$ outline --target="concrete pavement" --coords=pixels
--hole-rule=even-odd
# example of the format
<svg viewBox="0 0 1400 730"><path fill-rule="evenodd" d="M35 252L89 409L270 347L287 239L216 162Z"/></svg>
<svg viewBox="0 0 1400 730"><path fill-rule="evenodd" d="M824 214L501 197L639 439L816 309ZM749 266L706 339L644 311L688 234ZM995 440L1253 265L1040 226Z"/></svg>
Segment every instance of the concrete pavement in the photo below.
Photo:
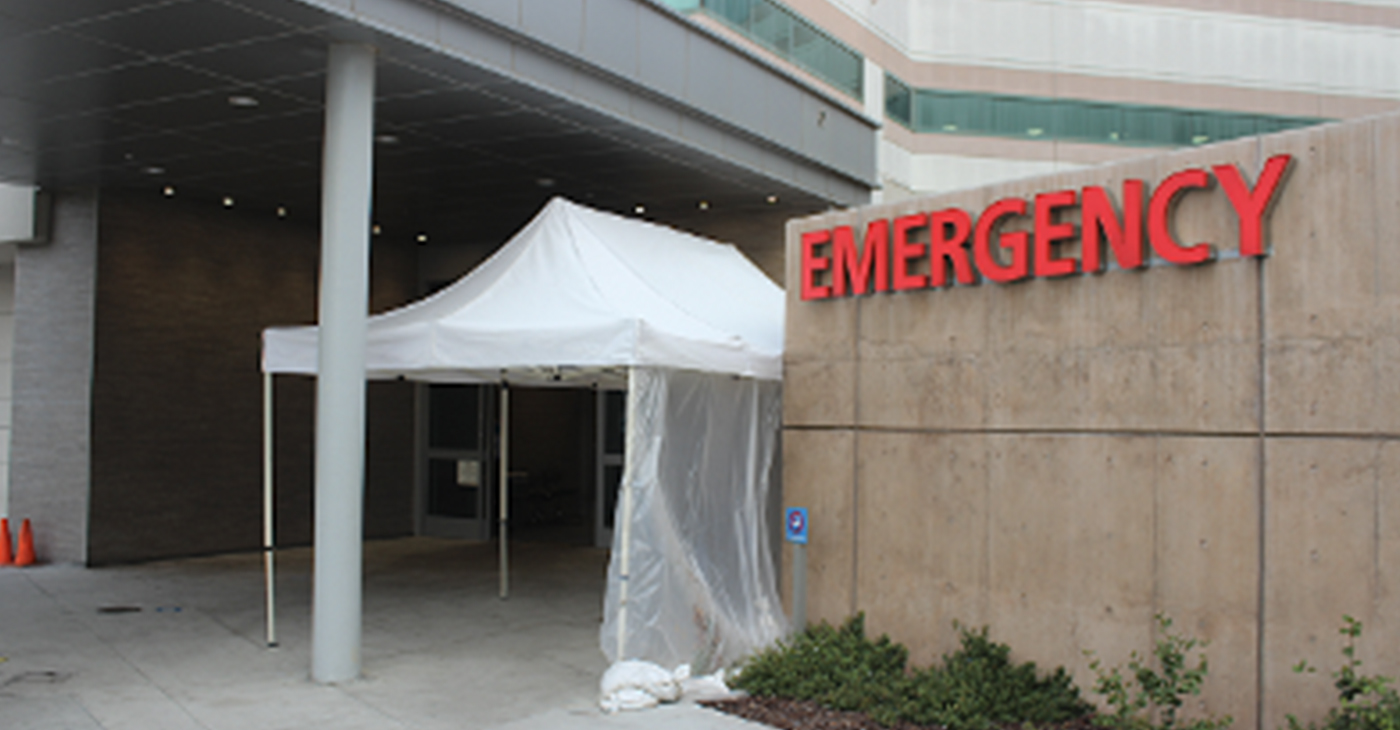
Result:
<svg viewBox="0 0 1400 730"><path fill-rule="evenodd" d="M421 538L366 543L363 678L327 687L309 681L310 549L279 552L279 648L267 649L263 640L261 556L245 554L96 569L67 566L0 569L0 726L9 730L90 729L193 730L381 730L424 729L575 730L655 728L682 730L752 730L763 727L687 703L609 717L597 710L597 684L607 665L598 645L606 551L540 543L515 545L511 599L497 599L494 546Z"/></svg>

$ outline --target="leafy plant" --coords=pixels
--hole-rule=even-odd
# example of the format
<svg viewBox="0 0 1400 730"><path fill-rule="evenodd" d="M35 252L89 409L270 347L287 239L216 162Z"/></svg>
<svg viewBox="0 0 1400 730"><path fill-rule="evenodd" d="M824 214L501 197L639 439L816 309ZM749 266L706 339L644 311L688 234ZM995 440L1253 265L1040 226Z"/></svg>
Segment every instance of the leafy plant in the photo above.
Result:
<svg viewBox="0 0 1400 730"><path fill-rule="evenodd" d="M962 629L960 650L944 656L942 665L908 671L907 649L883 636L873 642L864 636L864 615L858 614L838 629L823 623L750 659L731 684L754 695L813 700L834 709L865 712L881 724L894 725L903 722L944 725L952 730L982 730L1008 723L1051 723L1077 718L1093 710L1082 698L1063 667L1043 679L1038 676L1034 663L1012 664L1009 647L989 640L986 626L976 631Z"/></svg>
<svg viewBox="0 0 1400 730"><path fill-rule="evenodd" d="M1392 685L1394 678L1377 675L1363 675L1357 669L1363 664L1356 656L1356 648L1363 626L1361 622L1348 615L1343 617L1343 625L1338 631L1348 639L1342 650L1344 662L1341 668L1332 674L1338 693L1338 705L1330 709L1323 729L1328 730L1400 730L1400 696ZM1304 730L1304 726L1290 713L1287 717L1290 730ZM1311 673L1317 671L1304 661L1293 667L1294 671ZM1306 730L1317 730L1316 723L1309 723Z"/></svg>
<svg viewBox="0 0 1400 730"><path fill-rule="evenodd" d="M747 662L729 684L757 696L772 696L815 701L834 709L870 712L880 705L892 701L894 695L906 680L907 649L883 635L873 642L865 637L864 614L860 613L850 618L838 629L824 622L756 655Z"/></svg>
<svg viewBox="0 0 1400 730"><path fill-rule="evenodd" d="M1047 677L1039 678L1035 663L1011 663L1009 646L991 641L986 626L974 631L959 627L962 643L958 651L944 656L942 666L916 671L910 679L906 693L907 700L898 719L924 724L938 724L949 728L979 730L1009 723L1047 724L1081 717L1092 711L1092 706L1082 699L1069 674L1061 666Z"/></svg>
<svg viewBox="0 0 1400 730"><path fill-rule="evenodd" d="M1093 657L1089 667L1097 676L1093 691L1103 697L1113 712L1098 717L1099 724L1121 730L1222 730L1233 722L1232 717L1196 719L1179 725L1177 714L1187 697L1199 694L1208 673L1208 660L1202 652L1195 667L1188 666L1189 653L1198 648L1204 649L1208 642L1171 633L1172 619L1160 613L1155 616L1161 632L1153 651L1156 667L1135 651L1130 654L1126 675L1116 666L1107 669L1092 651L1086 651L1087 656Z"/></svg>

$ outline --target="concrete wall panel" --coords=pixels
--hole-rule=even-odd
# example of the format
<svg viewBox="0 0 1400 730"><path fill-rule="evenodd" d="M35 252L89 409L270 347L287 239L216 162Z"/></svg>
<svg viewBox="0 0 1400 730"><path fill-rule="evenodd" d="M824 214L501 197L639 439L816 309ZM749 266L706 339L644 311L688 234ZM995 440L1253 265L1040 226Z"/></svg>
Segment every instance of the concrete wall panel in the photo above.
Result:
<svg viewBox="0 0 1400 730"><path fill-rule="evenodd" d="M1377 172L1375 139L1377 121L1370 120L1326 126L1267 138L1260 144L1264 156L1294 154L1294 173L1281 192L1271 222L1273 253L1265 270L1268 296L1266 323L1269 340L1329 339L1338 337L1370 335L1376 325L1376 285L1389 286L1375 279L1377 250L1389 244L1377 238L1373 189ZM1385 124L1394 127L1393 117Z"/></svg>
<svg viewBox="0 0 1400 730"><path fill-rule="evenodd" d="M861 527L857 531L857 591L859 604L872 607L867 616L867 628L872 634L887 633L920 637L909 645L912 663L925 665L958 646L953 621L972 624L986 614L988 515L986 440L983 436L873 433L861 436L858 457L862 489L857 496Z"/></svg>
<svg viewBox="0 0 1400 730"><path fill-rule="evenodd" d="M54 203L52 241L47 245L18 249L15 267L15 318L12 420L13 424L10 460L10 518L33 520L37 558L46 562L84 562L88 556L91 443L90 429L99 201L95 191L59 192Z"/></svg>
<svg viewBox="0 0 1400 730"><path fill-rule="evenodd" d="M810 540L808 547L807 602L808 620L814 624L823 620L837 625L851 614L854 606L853 564L855 557L855 520L852 478L855 468L855 434L848 430L838 431L789 431L783 435L783 487L785 503L790 506L803 506L809 510ZM791 607L792 549L789 545L783 552L783 595L790 613Z"/></svg>
<svg viewBox="0 0 1400 730"><path fill-rule="evenodd" d="M1083 650L1092 648L1113 663L1138 645L1153 612L1153 520L1152 505L1154 445L1150 438L1043 435L990 437L988 458L990 518L989 614L982 620L1024 657L1046 666L1062 665L1075 670L1081 678L1088 677Z"/></svg>
<svg viewBox="0 0 1400 730"><path fill-rule="evenodd" d="M1266 695L1274 700L1265 708L1265 727L1282 726L1285 712L1303 713L1335 702L1335 690L1324 674L1340 665L1342 640L1337 631L1345 614L1371 624L1375 605L1377 542L1377 473L1379 446L1363 440L1293 438L1270 441L1266 450L1266 586L1263 628L1265 649L1264 684ZM1290 668L1302 659L1323 670L1322 676L1295 674ZM1369 641L1385 643L1386 639L1372 634Z"/></svg>
<svg viewBox="0 0 1400 730"><path fill-rule="evenodd" d="M1257 660L1260 551L1259 447L1255 438L1218 439L1204 437L1160 438L1156 458L1156 609L1174 618L1174 629L1210 642L1206 650L1213 676L1239 678L1232 682L1208 681L1203 695L1187 708L1190 712L1233 716L1238 726L1253 727L1257 708L1256 675Z"/></svg>

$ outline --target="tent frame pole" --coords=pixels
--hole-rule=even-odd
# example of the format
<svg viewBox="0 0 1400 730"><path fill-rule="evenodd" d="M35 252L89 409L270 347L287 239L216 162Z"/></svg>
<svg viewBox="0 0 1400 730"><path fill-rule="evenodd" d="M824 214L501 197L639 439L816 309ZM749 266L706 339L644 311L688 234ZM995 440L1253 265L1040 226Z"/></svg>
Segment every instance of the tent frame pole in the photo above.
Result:
<svg viewBox="0 0 1400 730"><path fill-rule="evenodd" d="M617 662L627 659L625 650L627 631L628 593L630 577L630 557L633 499L632 479L625 463L622 478L622 512L620 524L620 539L619 602L617 632ZM636 396L634 368L629 367L627 371L627 406L625 418L625 460L630 463L635 463L637 445L634 438L636 423Z"/></svg>
<svg viewBox="0 0 1400 730"><path fill-rule="evenodd" d="M508 599L509 591L508 519L509 515L509 463L510 445L509 441L510 413L509 383L504 381L500 389L499 440L499 495L498 499L499 577L499 598L503 600Z"/></svg>
<svg viewBox="0 0 1400 730"><path fill-rule="evenodd" d="M274 388L273 373L265 371L263 379L263 558L265 577L265 630L266 646L277 647L275 591L275 537L274 533L275 515L274 482Z"/></svg>

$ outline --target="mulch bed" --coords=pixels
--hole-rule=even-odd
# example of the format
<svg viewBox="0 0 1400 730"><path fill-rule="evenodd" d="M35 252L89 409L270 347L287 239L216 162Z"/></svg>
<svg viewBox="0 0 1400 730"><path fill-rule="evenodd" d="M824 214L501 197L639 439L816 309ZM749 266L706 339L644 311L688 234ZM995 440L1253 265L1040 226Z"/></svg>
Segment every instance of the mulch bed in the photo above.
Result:
<svg viewBox="0 0 1400 730"><path fill-rule="evenodd" d="M725 713L785 730L946 730L940 726L924 726L905 724L889 727L880 724L863 713L832 710L811 701L764 697L746 697L699 702L700 704ZM1041 726L1036 730L1100 730L1092 721L1092 715L1080 719L1054 725ZM1020 730L1021 725L1010 725L1008 729Z"/></svg>

